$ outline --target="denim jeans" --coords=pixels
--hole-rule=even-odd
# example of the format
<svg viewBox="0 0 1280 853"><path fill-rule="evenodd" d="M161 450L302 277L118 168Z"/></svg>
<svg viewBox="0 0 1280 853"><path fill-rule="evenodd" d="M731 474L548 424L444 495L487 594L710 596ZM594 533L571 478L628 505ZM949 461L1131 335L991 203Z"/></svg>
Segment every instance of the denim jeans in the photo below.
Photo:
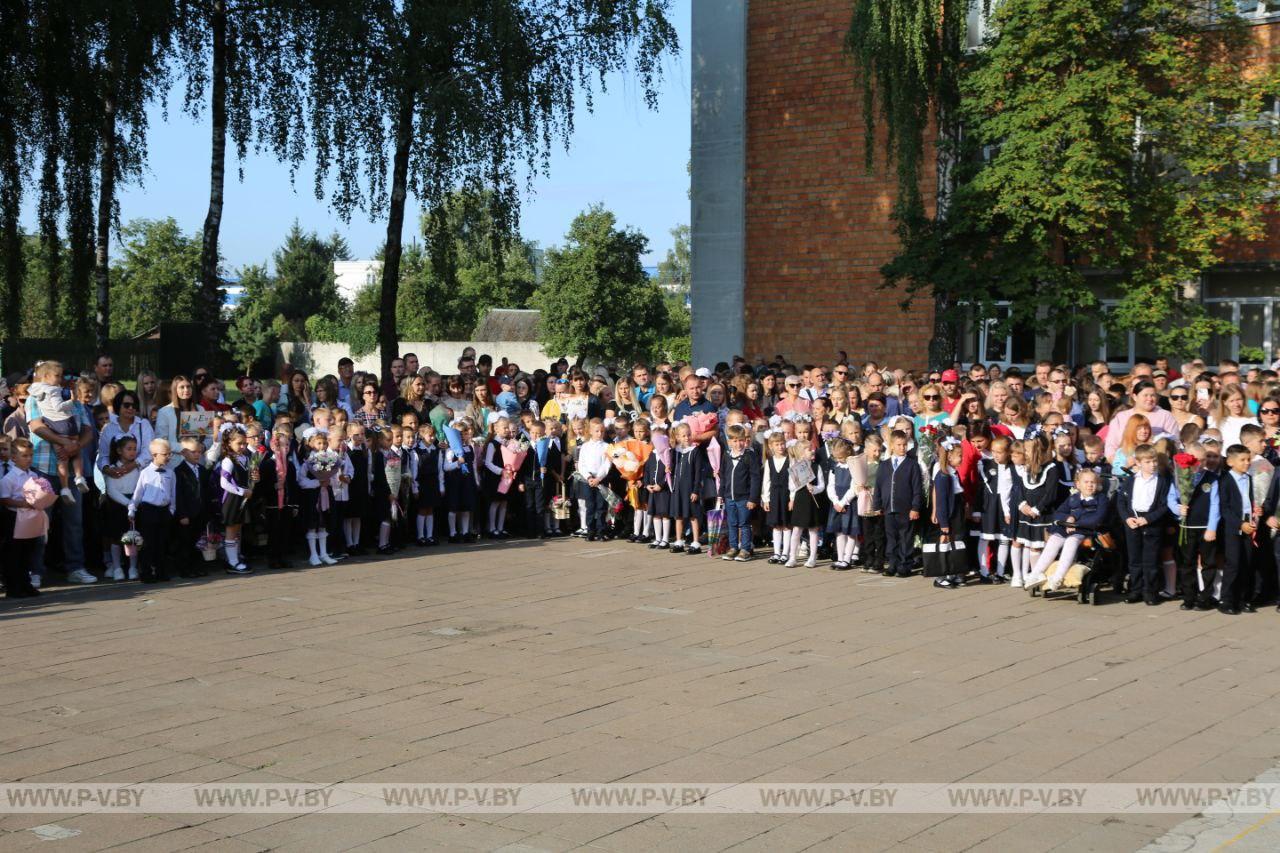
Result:
<svg viewBox="0 0 1280 853"><path fill-rule="evenodd" d="M61 533L64 567L65 572L69 573L85 568L83 534L83 495L74 486L69 490L76 500L74 506L66 504L60 495L55 504L47 511L51 518L55 509L61 513ZM58 494L62 486L56 471L52 473L42 473Z"/></svg>
<svg viewBox="0 0 1280 853"><path fill-rule="evenodd" d="M747 507L747 500L727 500L725 504L726 522L728 529L728 550L752 551L752 530L750 524L750 511Z"/></svg>

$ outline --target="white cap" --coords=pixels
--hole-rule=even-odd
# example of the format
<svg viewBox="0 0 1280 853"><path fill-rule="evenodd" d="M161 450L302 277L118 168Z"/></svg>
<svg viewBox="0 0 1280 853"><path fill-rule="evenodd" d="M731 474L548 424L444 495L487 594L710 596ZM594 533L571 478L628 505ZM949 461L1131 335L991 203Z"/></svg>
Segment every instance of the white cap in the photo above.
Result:
<svg viewBox="0 0 1280 853"><path fill-rule="evenodd" d="M704 367L700 367L695 371L695 375L700 378L706 379L710 379L712 377L712 373L709 368Z"/></svg>

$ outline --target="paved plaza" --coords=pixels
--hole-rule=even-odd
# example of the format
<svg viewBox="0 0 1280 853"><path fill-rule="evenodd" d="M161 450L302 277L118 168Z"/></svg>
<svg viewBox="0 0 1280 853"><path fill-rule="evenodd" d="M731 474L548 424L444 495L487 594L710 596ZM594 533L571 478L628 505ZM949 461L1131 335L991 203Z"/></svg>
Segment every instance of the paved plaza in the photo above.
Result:
<svg viewBox="0 0 1280 853"><path fill-rule="evenodd" d="M1236 616L1109 603L1095 607L1029 598L1003 587L933 590L926 582L667 555L627 544L562 541L411 551L396 559L148 587L135 584L54 591L31 603L0 603L5 653L0 675L0 776L4 781L205 782L645 782L1246 781L1280 765L1280 613ZM0 816L0 850L438 850L987 850L991 851L1190 849L1226 842L1241 850L1270 847L1268 818L1250 817L1238 827L1198 825L1186 815L696 814L381 815L209 814Z"/></svg>

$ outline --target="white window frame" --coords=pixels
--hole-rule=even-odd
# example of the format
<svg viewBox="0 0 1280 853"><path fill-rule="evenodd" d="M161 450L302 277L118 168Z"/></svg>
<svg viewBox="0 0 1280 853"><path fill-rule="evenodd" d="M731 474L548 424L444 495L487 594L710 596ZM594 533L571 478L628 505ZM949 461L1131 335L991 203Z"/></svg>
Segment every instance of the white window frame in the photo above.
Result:
<svg viewBox="0 0 1280 853"><path fill-rule="evenodd" d="M1273 324L1276 312L1280 310L1280 297L1254 296L1256 297L1205 297L1202 302L1206 305L1231 305L1231 323L1239 330L1241 315L1241 307L1245 305L1260 305L1264 306L1263 323L1263 338L1264 366L1269 366L1271 357L1280 341L1273 340ZM1239 355L1241 348L1240 336L1238 331L1231 336L1228 357L1236 361L1240 361ZM1207 356L1207 344L1204 352Z"/></svg>
<svg viewBox="0 0 1280 853"><path fill-rule="evenodd" d="M997 364L1003 368L1016 367L1023 370L1033 369L1035 363L1034 359L1030 362L1016 362L1010 360L1014 345L1012 328L1004 335L1003 348L1003 357L999 359L987 359L988 351L990 328L1001 320L993 318L975 318L969 324L969 333L976 335L975 361L986 365ZM999 311L1011 308L1012 304L1009 300L1001 300L992 303L992 307Z"/></svg>

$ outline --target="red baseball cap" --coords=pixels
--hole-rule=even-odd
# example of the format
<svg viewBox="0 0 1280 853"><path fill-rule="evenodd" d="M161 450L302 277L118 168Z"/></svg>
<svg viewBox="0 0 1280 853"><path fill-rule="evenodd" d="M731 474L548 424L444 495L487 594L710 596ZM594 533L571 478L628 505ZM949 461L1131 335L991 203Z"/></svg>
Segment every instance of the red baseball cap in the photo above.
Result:
<svg viewBox="0 0 1280 853"><path fill-rule="evenodd" d="M953 383L958 382L958 373L953 369L948 369L943 371L940 377L940 381L944 383L951 382Z"/></svg>

